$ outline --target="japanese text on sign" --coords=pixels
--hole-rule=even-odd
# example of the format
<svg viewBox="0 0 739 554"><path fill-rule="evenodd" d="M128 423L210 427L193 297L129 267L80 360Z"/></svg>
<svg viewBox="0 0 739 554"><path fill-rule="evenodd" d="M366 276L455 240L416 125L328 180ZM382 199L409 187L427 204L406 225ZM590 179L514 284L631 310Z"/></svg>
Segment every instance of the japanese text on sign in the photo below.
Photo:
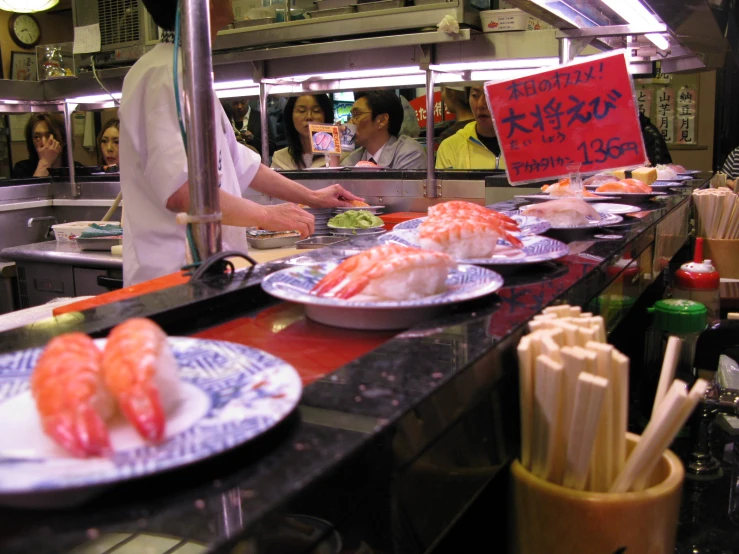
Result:
<svg viewBox="0 0 739 554"><path fill-rule="evenodd" d="M506 162L509 180L513 185L567 175L566 165L580 163L582 172L594 172L606 169L645 164L646 157L631 80L624 55L619 53L540 72L528 77L486 84L485 91L495 124L496 131Z"/></svg>

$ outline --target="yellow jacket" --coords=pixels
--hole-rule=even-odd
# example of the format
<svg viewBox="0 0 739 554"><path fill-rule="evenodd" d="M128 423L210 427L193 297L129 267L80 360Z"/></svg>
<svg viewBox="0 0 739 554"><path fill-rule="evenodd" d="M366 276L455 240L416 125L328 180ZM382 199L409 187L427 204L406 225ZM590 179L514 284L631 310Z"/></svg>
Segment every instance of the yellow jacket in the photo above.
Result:
<svg viewBox="0 0 739 554"><path fill-rule="evenodd" d="M435 168L440 169L505 169L505 163L502 155L497 157L481 143L476 132L476 122L472 121L453 135L442 141L437 152Z"/></svg>

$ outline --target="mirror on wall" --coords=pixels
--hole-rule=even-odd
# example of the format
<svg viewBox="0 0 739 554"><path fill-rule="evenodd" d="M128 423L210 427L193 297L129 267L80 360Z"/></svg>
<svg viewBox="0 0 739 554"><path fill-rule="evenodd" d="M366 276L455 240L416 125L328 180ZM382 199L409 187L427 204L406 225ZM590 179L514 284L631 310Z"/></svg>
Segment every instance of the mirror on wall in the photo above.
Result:
<svg viewBox="0 0 739 554"><path fill-rule="evenodd" d="M118 172L118 137L117 110L113 108L90 111L76 111L71 114L71 146L67 142L66 126L62 112L13 113L0 116L0 176L10 179L41 178L57 173L64 174L68 164L67 148L71 149L76 168L91 168L88 173L105 171Z"/></svg>

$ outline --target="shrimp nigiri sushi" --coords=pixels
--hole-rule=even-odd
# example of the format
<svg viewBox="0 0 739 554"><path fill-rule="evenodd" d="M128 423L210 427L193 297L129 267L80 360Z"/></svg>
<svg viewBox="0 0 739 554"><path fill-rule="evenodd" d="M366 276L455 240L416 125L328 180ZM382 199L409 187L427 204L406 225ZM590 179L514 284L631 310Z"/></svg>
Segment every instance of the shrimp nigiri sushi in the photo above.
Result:
<svg viewBox="0 0 739 554"><path fill-rule="evenodd" d="M521 210L522 214L547 220L555 227L577 226L586 225L592 221L600 221L600 214L583 200L576 198L561 198L563 199L554 200L527 206Z"/></svg>
<svg viewBox="0 0 739 554"><path fill-rule="evenodd" d="M517 237L508 232L503 221L492 217L483 217L474 213L463 218L449 216L439 217L429 217L419 228L419 245L424 249L447 253L455 259L484 258L492 256L498 244L498 240L503 238L519 249L524 245Z"/></svg>
<svg viewBox="0 0 739 554"><path fill-rule="evenodd" d="M82 333L76 332L57 336L50 341L39 358L31 379L31 389L45 434L73 455L80 457L104 455L110 452L109 436L105 423L115 412L115 402L105 389L101 375L101 353L91 338Z"/></svg>
<svg viewBox="0 0 739 554"><path fill-rule="evenodd" d="M165 437L166 417L179 403L181 396L181 388L177 373L177 363L168 343L166 334L160 327L150 320L142 318L133 318L117 326L110 332L102 359L102 374L106 386L117 402L120 410L143 438L152 442L159 442Z"/></svg>
<svg viewBox="0 0 739 554"><path fill-rule="evenodd" d="M347 299L362 294L378 300L410 300L441 293L446 289L446 280L449 270L457 264L446 254L393 244L387 244L366 250L345 260L320 280L313 288L311 292L319 296Z"/></svg>

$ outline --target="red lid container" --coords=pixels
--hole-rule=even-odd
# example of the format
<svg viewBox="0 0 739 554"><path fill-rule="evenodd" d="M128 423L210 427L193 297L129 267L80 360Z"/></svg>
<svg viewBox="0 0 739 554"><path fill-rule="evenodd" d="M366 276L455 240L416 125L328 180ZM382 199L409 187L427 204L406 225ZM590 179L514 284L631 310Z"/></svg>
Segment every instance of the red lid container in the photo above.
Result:
<svg viewBox="0 0 739 554"><path fill-rule="evenodd" d="M685 289L695 289L706 290L719 288L720 280L720 275L709 259L703 259L703 238L697 238L694 256L694 261L683 264L675 275L676 286Z"/></svg>

